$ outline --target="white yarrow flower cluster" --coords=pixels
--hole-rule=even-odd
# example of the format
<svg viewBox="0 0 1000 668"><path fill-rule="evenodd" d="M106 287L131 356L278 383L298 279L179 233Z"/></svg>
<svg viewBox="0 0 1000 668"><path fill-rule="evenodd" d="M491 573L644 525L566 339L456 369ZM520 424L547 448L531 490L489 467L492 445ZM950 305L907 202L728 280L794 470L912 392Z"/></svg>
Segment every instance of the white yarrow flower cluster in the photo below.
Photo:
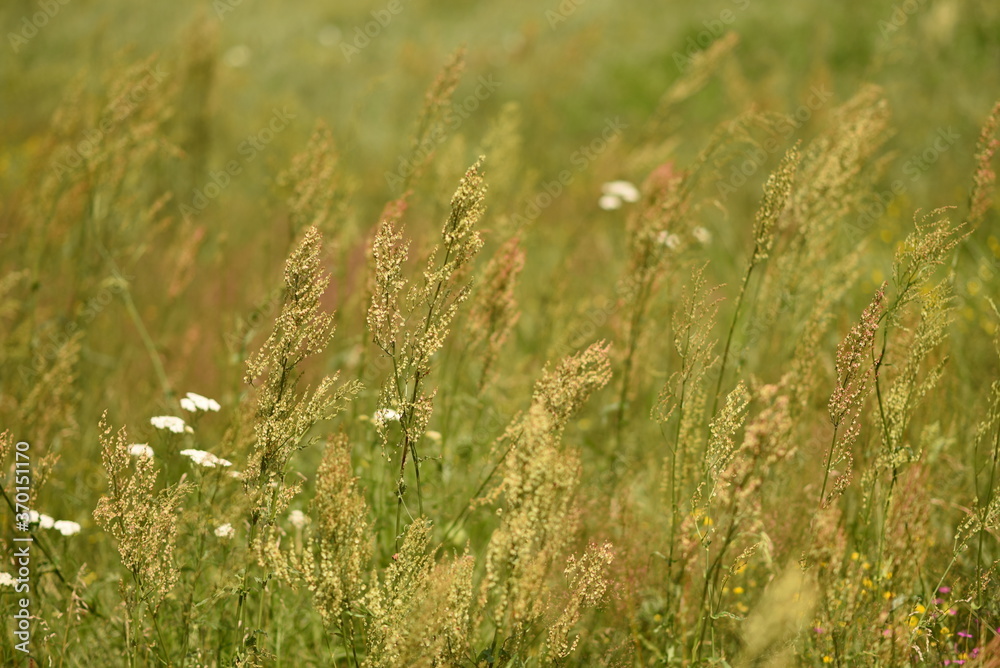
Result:
<svg viewBox="0 0 1000 668"><path fill-rule="evenodd" d="M192 392L188 392L185 397L180 400L181 407L189 412L208 411L218 412L221 407L217 401Z"/></svg>
<svg viewBox="0 0 1000 668"><path fill-rule="evenodd" d="M621 180L618 180L602 184L602 195L598 202L599 207L604 210L615 210L621 208L623 202L635 203L640 199L640 193L636 186L627 181Z"/></svg>
<svg viewBox="0 0 1000 668"><path fill-rule="evenodd" d="M221 538L228 539L232 538L235 534L235 530L230 523L226 523L216 528L214 532L216 536Z"/></svg>
<svg viewBox="0 0 1000 668"><path fill-rule="evenodd" d="M33 524L38 523L41 528L50 529L54 527L55 521L52 517L44 514L41 514L34 510L29 510L29 523Z"/></svg>
<svg viewBox="0 0 1000 668"><path fill-rule="evenodd" d="M132 456L142 458L152 458L154 455L154 451L148 444L140 443L129 445L129 454Z"/></svg>
<svg viewBox="0 0 1000 668"><path fill-rule="evenodd" d="M8 586L13 587L16 583L16 579L10 574L6 572L0 572L0 586Z"/></svg>
<svg viewBox="0 0 1000 668"><path fill-rule="evenodd" d="M151 418L150 422L155 428L159 429L168 430L174 433L185 433L183 432L193 433L192 428L185 423L183 419L173 416L157 416Z"/></svg>
<svg viewBox="0 0 1000 668"><path fill-rule="evenodd" d="M666 231L661 231L657 237L657 241L671 250L676 250L681 244L681 238L676 234L670 233Z"/></svg>
<svg viewBox="0 0 1000 668"><path fill-rule="evenodd" d="M692 230L692 234L698 242L704 245L711 243L712 237L711 233L706 227L698 226Z"/></svg>
<svg viewBox="0 0 1000 668"><path fill-rule="evenodd" d="M180 452L181 455L188 457L194 462L199 465L207 468L222 467L228 467L233 465L230 461L220 458L213 454L206 451L194 449L185 449Z"/></svg>
<svg viewBox="0 0 1000 668"><path fill-rule="evenodd" d="M28 510L29 524L36 524L43 529L53 529L58 531L65 536L70 536L80 533L81 529L81 525L76 522L65 520L56 520L48 515L39 513L34 510Z"/></svg>
<svg viewBox="0 0 1000 668"><path fill-rule="evenodd" d="M72 521L60 520L55 522L54 523L53 528L65 536L69 536L77 534L81 531L81 524Z"/></svg>
<svg viewBox="0 0 1000 668"><path fill-rule="evenodd" d="M379 427L384 427L387 422L392 421L399 421L402 415L396 410L389 408L384 408L376 411L373 416L373 420Z"/></svg>
<svg viewBox="0 0 1000 668"><path fill-rule="evenodd" d="M296 529L301 529L310 522L310 518L304 514L301 510L292 510L289 515L289 521Z"/></svg>
<svg viewBox="0 0 1000 668"><path fill-rule="evenodd" d="M599 198L598 203L599 207L603 210L616 210L622 207L622 201L617 197L610 195L603 195Z"/></svg>

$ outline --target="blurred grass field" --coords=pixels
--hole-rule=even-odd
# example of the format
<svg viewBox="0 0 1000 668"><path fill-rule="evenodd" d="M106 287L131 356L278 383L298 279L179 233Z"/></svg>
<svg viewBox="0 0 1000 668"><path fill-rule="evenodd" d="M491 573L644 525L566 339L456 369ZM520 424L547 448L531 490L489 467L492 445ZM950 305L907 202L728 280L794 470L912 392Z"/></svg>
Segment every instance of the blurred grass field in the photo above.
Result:
<svg viewBox="0 0 1000 668"><path fill-rule="evenodd" d="M981 131L1000 95L1000 4L984 0L770 4L741 0L695 4L590 0L543 3L182 1L170 3L11 0L0 7L5 42L0 63L0 324L0 423L17 439L32 443L34 457L59 456L36 501L39 512L81 524L80 535L55 538L35 575L37 665L429 665L346 651L372 641L371 609L356 609L358 638L332 633L304 590L261 590L252 610L267 630L255 652L225 616L238 589L225 569L254 555L252 522L239 485L195 475L176 453L185 444L246 464L260 387L245 383L245 362L266 340L283 302L281 271L311 224L323 232L322 266L332 277L321 307L337 314L333 343L301 368L303 384L336 372L363 385L336 420L312 425L285 474L305 487L289 508L308 512L327 436L343 432L350 441L349 460L373 524L371 573L384 573L399 555L398 457L384 453L373 417L383 410L392 367L372 343L373 239L396 205L412 249L405 270L417 286L457 185L480 154L487 186L482 253L456 276L479 280L502 245L516 235L526 258L514 292L520 316L491 371L484 368L473 319L461 310L431 367L434 408L419 492L437 555L476 556L476 592L503 513L468 508L504 461L495 444L526 413L542 370L602 339L610 341L610 381L592 382L581 414L557 430L582 463L573 531L562 550L606 540L617 547L610 596L578 624L578 653L555 660L538 644L558 604L499 651L491 594L475 601L466 665L764 665L913 665L925 661L998 665L1000 624L996 582L974 585L1000 557L996 519L984 510L976 557L953 550L957 528L995 493L988 447L997 359L1000 235L996 206L974 221L968 209ZM688 580L671 565L659 574L672 515L706 520L696 505L665 507L667 463L687 424L650 419L679 363L672 337L695 271L704 262L722 301L713 337L721 354L730 320L736 336L718 405L743 379L752 390L751 417L768 406L773 386L801 401L786 467L766 478L755 561L732 560L752 539L704 545L705 591L732 596L728 580L749 569L737 608L686 608ZM913 461L888 465L875 454L886 419L869 400L854 457L857 476L830 516L817 512L837 347L893 269L916 218L945 205L953 222L972 221L934 270L953 290L947 340L929 354L922 375L942 361L945 371L902 430ZM181 590L211 600L200 614L182 606L185 594L167 595L163 620L200 636L182 641L124 625L118 581L129 573L92 513L109 486L98 423L106 410L110 426L128 425L129 441L167 452L158 486L195 479L198 487L178 515ZM792 222L778 223L778 248L749 286L746 311L733 306L752 252L763 186L796 141L812 166L853 124L873 142L836 155L844 165L860 155L839 210L836 189L796 181L795 216L814 200L830 225L801 241ZM621 292L658 174L674 172L692 186L676 228L684 248L658 266L642 310ZM906 499L925 514L919 562L902 592L884 572L872 577L876 607L844 593L868 575L850 569L908 557L888 536L906 466ZM819 592L803 627L754 643L787 622L773 610L792 608L786 589L811 590L788 574L799 560L841 565L836 578L804 570ZM464 46L465 66L453 94L434 111L446 131L414 160L413 144L441 68ZM177 400L189 390L217 399L223 410L197 419L193 437L151 427L152 415L180 415ZM812 308L831 298L812 354L814 386L793 392L782 384L807 334ZM203 573L191 550L224 521L233 525L242 548L212 548ZM939 577L946 577L960 625L923 619ZM643 187L643 202L602 210L602 185L620 179ZM915 307L894 324L891 354L905 356L926 313ZM841 556L817 556L796 541L806 535L829 537ZM0 659L23 665L5 630ZM895 631L885 639L865 640L855 625ZM889 357L887 378L904 368L904 357ZM701 399L712 405L715 370ZM809 633L834 621L848 629ZM713 408L701 424L706 447ZM806 266L778 257L822 259Z"/></svg>

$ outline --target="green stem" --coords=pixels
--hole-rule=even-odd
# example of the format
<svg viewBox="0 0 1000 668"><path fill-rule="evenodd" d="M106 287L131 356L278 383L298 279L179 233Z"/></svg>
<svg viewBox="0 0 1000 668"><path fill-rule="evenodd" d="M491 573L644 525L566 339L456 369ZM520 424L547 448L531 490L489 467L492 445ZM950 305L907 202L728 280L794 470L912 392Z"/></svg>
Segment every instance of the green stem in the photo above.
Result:
<svg viewBox="0 0 1000 668"><path fill-rule="evenodd" d="M832 458L836 442L839 425L835 425L834 431L832 437L826 462L823 482L819 502L820 509L824 507L825 497L825 493L828 481Z"/></svg>
<svg viewBox="0 0 1000 668"><path fill-rule="evenodd" d="M733 337L742 307L749 281L756 264L756 258L758 251L756 247L752 256L746 272L743 277L736 302L736 306L728 333L724 350L721 360L717 384L714 394L710 418L714 418L717 408L725 373Z"/></svg>
<svg viewBox="0 0 1000 668"><path fill-rule="evenodd" d="M238 642L241 648L245 648L245 638L243 634L243 615L247 598L248 597L247 582L249 575L250 565L252 560L249 556L244 565L240 583L240 590L237 607L236 618L236 630L239 637ZM252 549L253 542L256 536L256 532L259 519L257 512L255 510L251 517L251 521L250 530L248 534L248 551Z"/></svg>
<svg viewBox="0 0 1000 668"><path fill-rule="evenodd" d="M616 444L620 449L622 433L626 416L626 405L633 361L640 334L642 319L649 296L651 281L647 276L640 286L630 321L629 328L629 337L627 345L626 355L623 366L621 389L619 396L616 419Z"/></svg>
<svg viewBox="0 0 1000 668"><path fill-rule="evenodd" d="M735 533L737 522L735 517L731 523L721 549L714 560L709 564L706 558L706 568L705 579L698 608L700 617L700 630L692 651L694 662L698 661L700 649L708 626L714 624L709 615L703 614L710 586L714 579L713 574L717 572L726 551Z"/></svg>
<svg viewBox="0 0 1000 668"><path fill-rule="evenodd" d="M986 501L982 508L981 512L985 515L992 504L995 478L998 461L1000 457L1000 426L998 426L994 439L992 458L992 464L990 473L989 484L986 495ZM978 539L976 563L977 584L982 582L982 559L984 538L987 530L984 516L980 526ZM977 602L979 601L981 588L977 587Z"/></svg>
<svg viewBox="0 0 1000 668"><path fill-rule="evenodd" d="M518 438L512 440L509 446L490 471L486 477L481 483L471 498L474 499L480 495L519 440L519 435ZM451 537L453 531L460 526L462 521L469 511L469 504L466 504L461 512L452 520L447 529L441 542L444 543Z"/></svg>
<svg viewBox="0 0 1000 668"><path fill-rule="evenodd" d="M681 386L678 403L678 416L675 430L671 455L671 471L670 475L671 493L671 525L669 541L668 566L668 580L672 571L676 532L679 516L677 486L679 481L677 476L678 454L680 447L680 434L683 423L687 380L689 379L689 374L685 373L681 380ZM686 365L689 347L691 330L689 325L687 332L681 362L683 369ZM681 458L682 467L685 460ZM692 314L694 308L692 299Z"/></svg>

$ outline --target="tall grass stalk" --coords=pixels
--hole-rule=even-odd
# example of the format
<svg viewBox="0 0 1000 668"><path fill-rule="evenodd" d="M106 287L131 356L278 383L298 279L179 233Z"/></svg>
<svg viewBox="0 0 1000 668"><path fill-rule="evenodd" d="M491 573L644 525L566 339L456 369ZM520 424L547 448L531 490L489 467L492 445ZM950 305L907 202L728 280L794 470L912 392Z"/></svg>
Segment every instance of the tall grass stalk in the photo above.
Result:
<svg viewBox="0 0 1000 668"><path fill-rule="evenodd" d="M769 177L764 187L764 196L760 207L756 214L753 232L754 244L735 302L733 317L728 330L719 368L719 372L709 415L714 417L725 376L726 368L734 335L748 285L755 268L767 259L774 244L774 229L791 195L795 174L800 158L798 144L787 151L780 165Z"/></svg>

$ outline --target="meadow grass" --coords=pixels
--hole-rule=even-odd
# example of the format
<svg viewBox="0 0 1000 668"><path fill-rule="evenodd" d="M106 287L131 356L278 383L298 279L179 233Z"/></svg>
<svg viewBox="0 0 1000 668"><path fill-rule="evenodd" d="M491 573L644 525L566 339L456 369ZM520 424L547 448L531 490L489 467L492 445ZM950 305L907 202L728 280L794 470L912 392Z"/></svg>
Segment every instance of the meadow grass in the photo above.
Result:
<svg viewBox="0 0 1000 668"><path fill-rule="evenodd" d="M590 2L482 4L404 2L277 5L224 1L135 7L17 0L0 9L9 52L0 65L7 103L1 111L0 448L4 539L0 563L0 664L23 666L321 666L1000 665L1000 243L994 174L1000 142L1000 14L992 2L876 3L851 8L810 1L780 10L742 1L682 6Z"/></svg>

